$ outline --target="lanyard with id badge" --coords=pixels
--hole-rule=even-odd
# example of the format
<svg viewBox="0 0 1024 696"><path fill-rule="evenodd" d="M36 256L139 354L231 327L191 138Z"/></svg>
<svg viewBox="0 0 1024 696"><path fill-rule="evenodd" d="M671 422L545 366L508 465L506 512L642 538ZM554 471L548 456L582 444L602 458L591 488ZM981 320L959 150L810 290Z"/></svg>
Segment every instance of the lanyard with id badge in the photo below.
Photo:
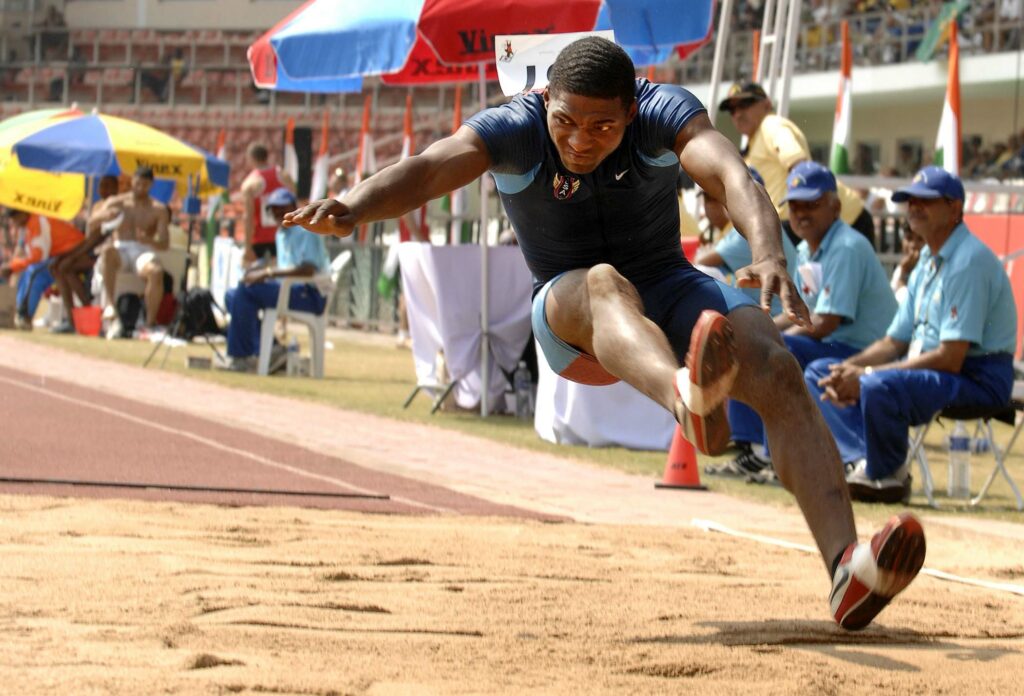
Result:
<svg viewBox="0 0 1024 696"><path fill-rule="evenodd" d="M939 257L934 257L931 263L933 269L929 276L922 281L922 289L915 298L914 313L914 329L911 343L908 350L908 358L914 358L920 355L924 350L924 342L929 326L929 319L933 307L941 302L941 286L938 282L943 266L943 259Z"/></svg>

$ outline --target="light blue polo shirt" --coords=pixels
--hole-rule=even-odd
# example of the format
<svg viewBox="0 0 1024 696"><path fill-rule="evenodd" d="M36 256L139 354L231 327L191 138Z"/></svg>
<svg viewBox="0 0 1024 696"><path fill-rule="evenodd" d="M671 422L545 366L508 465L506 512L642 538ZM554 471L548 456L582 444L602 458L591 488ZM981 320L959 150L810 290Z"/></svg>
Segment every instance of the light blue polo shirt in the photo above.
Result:
<svg viewBox="0 0 1024 696"><path fill-rule="evenodd" d="M280 227L277 232L275 239L277 266L282 269L293 268L306 263L313 265L322 273L328 273L330 263L322 236L299 227L284 228Z"/></svg>
<svg viewBox="0 0 1024 696"><path fill-rule="evenodd" d="M714 248L722 259L723 263L722 269L725 274L734 274L737 270L752 264L752 253L748 242L734 227L730 227L729 231L717 242ZM782 244L786 261L787 271L790 276L795 276L797 265L797 254L796 249L786 234L781 234ZM756 303L760 303L760 288L738 288L752 298ZM781 300L776 295L772 300L771 311L772 317L782 312ZM736 288L736 281L735 276L732 281L732 285Z"/></svg>
<svg viewBox="0 0 1024 696"><path fill-rule="evenodd" d="M970 341L968 356L977 356L1002 353L1014 354L1016 346L1017 316L1011 285L1002 265L993 252L961 222L934 257L928 245L922 249L919 260L908 281L908 293L887 331L888 335L896 340L920 347L920 352L935 350L943 341Z"/></svg>
<svg viewBox="0 0 1024 696"><path fill-rule="evenodd" d="M798 272L794 278L801 295L811 312L820 315L828 314L841 316L841 322L834 332L825 338L826 342L840 342L860 350L883 336L897 309L897 304L887 276L870 243L864 236L842 221L837 219L826 233L817 251L811 255L808 243L804 240L797 246L798 258ZM817 282L809 282L809 277L815 277ZM813 267L813 273L806 272Z"/></svg>

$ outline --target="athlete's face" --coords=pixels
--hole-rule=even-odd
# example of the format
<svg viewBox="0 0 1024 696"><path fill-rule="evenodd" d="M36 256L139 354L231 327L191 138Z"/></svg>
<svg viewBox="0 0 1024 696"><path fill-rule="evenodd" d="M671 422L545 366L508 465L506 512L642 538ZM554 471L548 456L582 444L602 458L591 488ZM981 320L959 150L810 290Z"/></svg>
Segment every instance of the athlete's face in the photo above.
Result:
<svg viewBox="0 0 1024 696"><path fill-rule="evenodd" d="M548 128L563 165L572 173L585 174L594 171L600 163L618 147L622 140L626 128L636 115L637 107L635 101L627 108L619 98L604 99L559 92L553 93L546 89L544 93Z"/></svg>
<svg viewBox="0 0 1024 696"><path fill-rule="evenodd" d="M137 198L142 199L147 197L154 181L145 176L133 175L131 186L133 195Z"/></svg>

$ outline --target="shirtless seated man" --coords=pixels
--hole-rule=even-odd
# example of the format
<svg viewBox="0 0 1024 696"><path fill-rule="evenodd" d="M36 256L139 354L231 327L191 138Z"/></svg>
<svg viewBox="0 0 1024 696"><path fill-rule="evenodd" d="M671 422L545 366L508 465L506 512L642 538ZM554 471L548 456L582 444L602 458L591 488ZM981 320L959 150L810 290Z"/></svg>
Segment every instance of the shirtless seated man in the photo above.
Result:
<svg viewBox="0 0 1024 696"><path fill-rule="evenodd" d="M153 326L164 294L164 270L154 254L169 247L168 227L169 221L168 209L150 197L149 192L153 182L153 173L150 168L140 167L132 177L130 192L108 198L99 214L107 222L124 215L113 235L113 243L106 246L102 253L102 273L107 305L104 311L104 318L113 319L116 315L116 285L118 272L124 267L137 274L145 281L144 302L147 326Z"/></svg>

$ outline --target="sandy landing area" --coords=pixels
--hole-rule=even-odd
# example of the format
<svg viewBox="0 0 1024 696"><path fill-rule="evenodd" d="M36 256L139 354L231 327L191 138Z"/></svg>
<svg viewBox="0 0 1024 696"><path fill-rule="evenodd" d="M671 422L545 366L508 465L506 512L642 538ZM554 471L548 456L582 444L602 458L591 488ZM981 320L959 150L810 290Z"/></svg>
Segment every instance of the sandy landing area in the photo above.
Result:
<svg viewBox="0 0 1024 696"><path fill-rule="evenodd" d="M922 578L864 633L844 633L830 621L825 603L828 582L816 556L689 528L558 523L453 516L393 517L287 508L223 508L182 504L0 496L0 627L0 676L6 693L295 693L299 694L620 693L1018 693L1024 671L1024 597ZM931 559L946 569L1016 583L1024 576L1018 541L942 525ZM994 552L978 559L976 543L987 544Z"/></svg>

